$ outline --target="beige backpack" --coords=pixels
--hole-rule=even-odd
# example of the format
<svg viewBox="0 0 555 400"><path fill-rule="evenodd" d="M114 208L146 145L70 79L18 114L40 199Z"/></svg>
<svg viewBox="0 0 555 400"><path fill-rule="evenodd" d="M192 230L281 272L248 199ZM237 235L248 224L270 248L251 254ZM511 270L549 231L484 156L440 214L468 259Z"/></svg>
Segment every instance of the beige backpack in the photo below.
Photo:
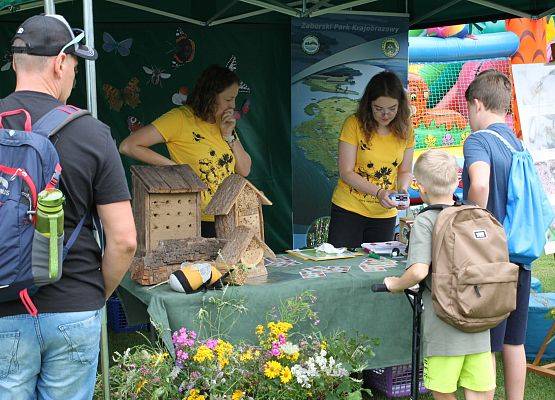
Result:
<svg viewBox="0 0 555 400"><path fill-rule="evenodd" d="M509 262L509 257L506 237L503 227L490 212L478 206L472 205L459 205L451 206L435 205L422 210L441 209L433 230L432 263L432 284L431 291L434 310L440 319L464 332L480 332L494 327L508 317L510 312L516 309L516 295L519 266Z"/></svg>

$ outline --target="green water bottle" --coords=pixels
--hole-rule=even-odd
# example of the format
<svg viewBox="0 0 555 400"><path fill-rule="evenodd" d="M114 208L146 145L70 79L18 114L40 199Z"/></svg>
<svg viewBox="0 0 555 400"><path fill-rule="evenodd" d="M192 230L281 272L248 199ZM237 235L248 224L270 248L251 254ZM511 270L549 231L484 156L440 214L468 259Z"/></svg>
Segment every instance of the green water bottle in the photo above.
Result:
<svg viewBox="0 0 555 400"><path fill-rule="evenodd" d="M55 279L58 274L58 238L62 236L64 232L64 216L63 205L65 198L62 192L58 189L42 190L38 195L38 200L35 229L46 237L49 237L49 279Z"/></svg>

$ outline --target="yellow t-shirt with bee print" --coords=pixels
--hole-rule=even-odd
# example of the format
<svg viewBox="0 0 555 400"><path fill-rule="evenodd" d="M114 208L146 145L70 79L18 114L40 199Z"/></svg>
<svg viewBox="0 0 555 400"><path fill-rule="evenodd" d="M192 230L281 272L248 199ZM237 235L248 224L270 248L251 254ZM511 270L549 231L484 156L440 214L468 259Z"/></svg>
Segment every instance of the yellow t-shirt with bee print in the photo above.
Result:
<svg viewBox="0 0 555 400"><path fill-rule="evenodd" d="M178 164L188 164L209 188L201 193L201 208L203 211L223 180L235 171L235 159L229 146L222 136L218 124L208 123L195 115L189 106L181 106L171 110L154 121L152 125L158 130L165 140L171 159ZM213 216L203 214L202 221L215 221Z"/></svg>
<svg viewBox="0 0 555 400"><path fill-rule="evenodd" d="M345 120L339 140L357 146L357 150L354 171L368 181L382 188L396 191L397 187L397 171L402 162L405 150L414 147L414 134L411 129L408 140L400 140L392 134L386 135L373 134L371 142L366 141L363 130L356 116L352 115ZM362 193L346 184L343 180L339 180L332 197L332 203L342 208L369 218L389 218L397 215L397 209L386 209L381 205L376 197L369 194Z"/></svg>

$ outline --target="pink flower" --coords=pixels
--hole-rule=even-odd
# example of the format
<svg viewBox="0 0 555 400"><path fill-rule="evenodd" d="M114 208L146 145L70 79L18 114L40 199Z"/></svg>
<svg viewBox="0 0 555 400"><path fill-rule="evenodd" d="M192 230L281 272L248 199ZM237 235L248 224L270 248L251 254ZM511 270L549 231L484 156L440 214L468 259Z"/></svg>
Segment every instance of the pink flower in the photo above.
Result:
<svg viewBox="0 0 555 400"><path fill-rule="evenodd" d="M205 344L209 349L214 350L218 343L218 339L208 339L205 343Z"/></svg>

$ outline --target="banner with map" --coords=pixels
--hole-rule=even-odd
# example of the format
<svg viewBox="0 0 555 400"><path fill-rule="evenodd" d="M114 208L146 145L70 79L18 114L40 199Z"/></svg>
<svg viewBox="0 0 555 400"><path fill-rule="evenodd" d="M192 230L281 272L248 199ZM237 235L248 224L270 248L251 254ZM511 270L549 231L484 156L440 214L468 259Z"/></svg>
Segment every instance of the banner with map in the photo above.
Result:
<svg viewBox="0 0 555 400"><path fill-rule="evenodd" d="M294 248L305 246L307 229L315 219L330 215L331 196L338 179L338 138L344 120L355 111L366 85L373 75L386 69L397 73L406 84L408 61L408 19L399 17L388 17L349 15L330 15L309 19L292 19L291 38L292 42L291 69L291 102L293 218Z"/></svg>

